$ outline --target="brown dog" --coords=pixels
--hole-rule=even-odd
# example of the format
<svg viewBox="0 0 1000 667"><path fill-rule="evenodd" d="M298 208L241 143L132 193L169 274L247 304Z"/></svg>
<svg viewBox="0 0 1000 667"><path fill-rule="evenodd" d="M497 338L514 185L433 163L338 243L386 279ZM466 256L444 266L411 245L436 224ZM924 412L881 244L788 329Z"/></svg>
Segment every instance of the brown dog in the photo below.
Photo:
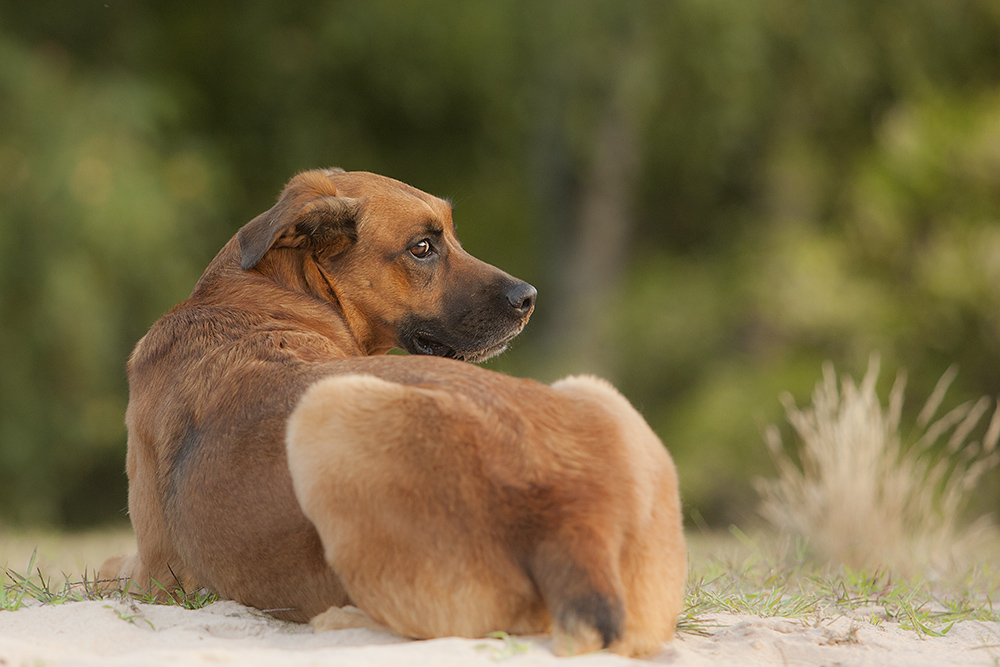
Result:
<svg viewBox="0 0 1000 667"><path fill-rule="evenodd" d="M289 183L275 206L243 227L210 264L189 298L161 318L137 345L129 362L128 452L129 508L139 553L108 559L99 574L142 589L203 586L286 619L304 621L350 602L406 637L554 631L560 653L608 647L626 654L649 653L670 637L680 609L686 561L674 467L662 444L626 400L602 381L573 377L549 387L483 370L456 360L478 361L499 353L524 326L534 306L534 288L464 253L455 235L449 204L401 183L373 174L327 170L302 173ZM453 360L422 356L369 358L394 348Z"/></svg>

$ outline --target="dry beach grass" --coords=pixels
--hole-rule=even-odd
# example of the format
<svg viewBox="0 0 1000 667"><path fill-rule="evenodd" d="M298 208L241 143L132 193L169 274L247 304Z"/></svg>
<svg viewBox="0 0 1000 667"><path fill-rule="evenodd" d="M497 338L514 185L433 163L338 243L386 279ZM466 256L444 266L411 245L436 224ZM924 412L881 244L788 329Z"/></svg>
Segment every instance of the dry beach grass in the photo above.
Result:
<svg viewBox="0 0 1000 667"><path fill-rule="evenodd" d="M917 417L912 434L904 440L901 425L906 377L901 371L892 387L887 406L883 407L874 389L879 372L879 359L874 356L860 385L844 376L839 383L831 363L824 366L822 381L816 386L811 407L799 409L788 395L782 397L787 416L800 442L795 454L800 465L786 452L777 427L769 427L764 436L780 474L776 480L759 480L763 515L780 531L803 538L816 559L853 566L915 574L928 570L950 570L968 563L970 554L996 534L992 523L985 517L971 524L963 522L963 514L981 476L1000 462L1000 409L994 409L981 440L969 440L994 403L986 397L956 407L934 420L956 371L953 367L944 374Z"/></svg>

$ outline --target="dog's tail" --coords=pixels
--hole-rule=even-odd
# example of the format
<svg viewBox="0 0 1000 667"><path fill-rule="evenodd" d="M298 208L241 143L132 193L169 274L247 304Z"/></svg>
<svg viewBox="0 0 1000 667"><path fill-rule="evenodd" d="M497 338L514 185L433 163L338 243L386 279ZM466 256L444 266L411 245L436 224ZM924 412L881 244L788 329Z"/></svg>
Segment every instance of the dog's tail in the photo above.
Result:
<svg viewBox="0 0 1000 667"><path fill-rule="evenodd" d="M529 570L545 602L553 623L554 651L559 655L574 655L606 648L612 648L622 640L625 632L625 607L617 557L607 540L590 527L577 525L560 529L539 544L530 560Z"/></svg>

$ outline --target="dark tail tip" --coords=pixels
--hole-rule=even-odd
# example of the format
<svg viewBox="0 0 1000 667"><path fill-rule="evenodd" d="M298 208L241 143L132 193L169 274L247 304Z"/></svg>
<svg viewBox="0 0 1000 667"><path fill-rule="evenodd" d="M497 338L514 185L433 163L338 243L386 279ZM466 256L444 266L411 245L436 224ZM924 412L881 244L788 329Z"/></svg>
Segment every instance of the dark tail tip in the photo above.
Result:
<svg viewBox="0 0 1000 667"><path fill-rule="evenodd" d="M530 563L530 572L545 602L552 620L557 655L573 655L612 647L625 639L626 612L617 560L608 541L591 526L570 526L552 534L537 546Z"/></svg>
<svg viewBox="0 0 1000 667"><path fill-rule="evenodd" d="M621 601L615 596L611 596L594 591L572 598L559 611L559 624L569 630L580 625L586 625L595 629L602 639L602 648L607 648L614 642L622 638L624 619L624 611Z"/></svg>

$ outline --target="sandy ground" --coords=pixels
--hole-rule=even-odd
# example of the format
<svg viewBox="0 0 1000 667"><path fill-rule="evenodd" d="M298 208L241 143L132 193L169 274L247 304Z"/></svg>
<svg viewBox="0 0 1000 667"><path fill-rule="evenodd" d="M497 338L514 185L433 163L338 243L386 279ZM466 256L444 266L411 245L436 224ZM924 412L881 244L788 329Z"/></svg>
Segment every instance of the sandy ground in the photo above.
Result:
<svg viewBox="0 0 1000 667"><path fill-rule="evenodd" d="M428 641L411 641L367 630L347 630L313 634L308 626L277 621L233 602L218 602L195 612L177 607L106 600L24 608L14 612L0 612L0 666L66 665L101 666L164 665L357 665L366 667L405 665L464 666L504 664L529 666L565 664L603 666L650 663L682 667L728 665L863 665L882 666L996 665L1000 659L1000 623L963 622L955 625L946 636L926 639L888 623L876 626L864 621L841 618L815 625L798 620L729 615L708 617L710 636L683 635L647 661L633 661L605 653L566 659L554 657L547 637L531 637L512 640L448 638Z"/></svg>
<svg viewBox="0 0 1000 667"><path fill-rule="evenodd" d="M313 634L309 626L280 622L233 602L219 602L200 610L110 600L44 606L36 602L15 612L0 611L0 667L75 665L361 665L368 667L387 665L569 665L603 666L651 663L682 667L783 665L863 665L880 666L1000 665L1000 623L960 622L943 637L923 638L886 620L874 625L869 621L878 610L859 611L855 618L841 617L816 621L736 615L703 616L700 620L709 636L684 634L647 661L633 661L605 653L568 659L555 658L548 637L529 637L512 640L446 638L429 641L411 641L362 629ZM24 573L30 553L37 548L36 565L49 574L77 575L109 553L132 548L134 542L128 530L78 536L34 534L0 535L0 563Z"/></svg>

